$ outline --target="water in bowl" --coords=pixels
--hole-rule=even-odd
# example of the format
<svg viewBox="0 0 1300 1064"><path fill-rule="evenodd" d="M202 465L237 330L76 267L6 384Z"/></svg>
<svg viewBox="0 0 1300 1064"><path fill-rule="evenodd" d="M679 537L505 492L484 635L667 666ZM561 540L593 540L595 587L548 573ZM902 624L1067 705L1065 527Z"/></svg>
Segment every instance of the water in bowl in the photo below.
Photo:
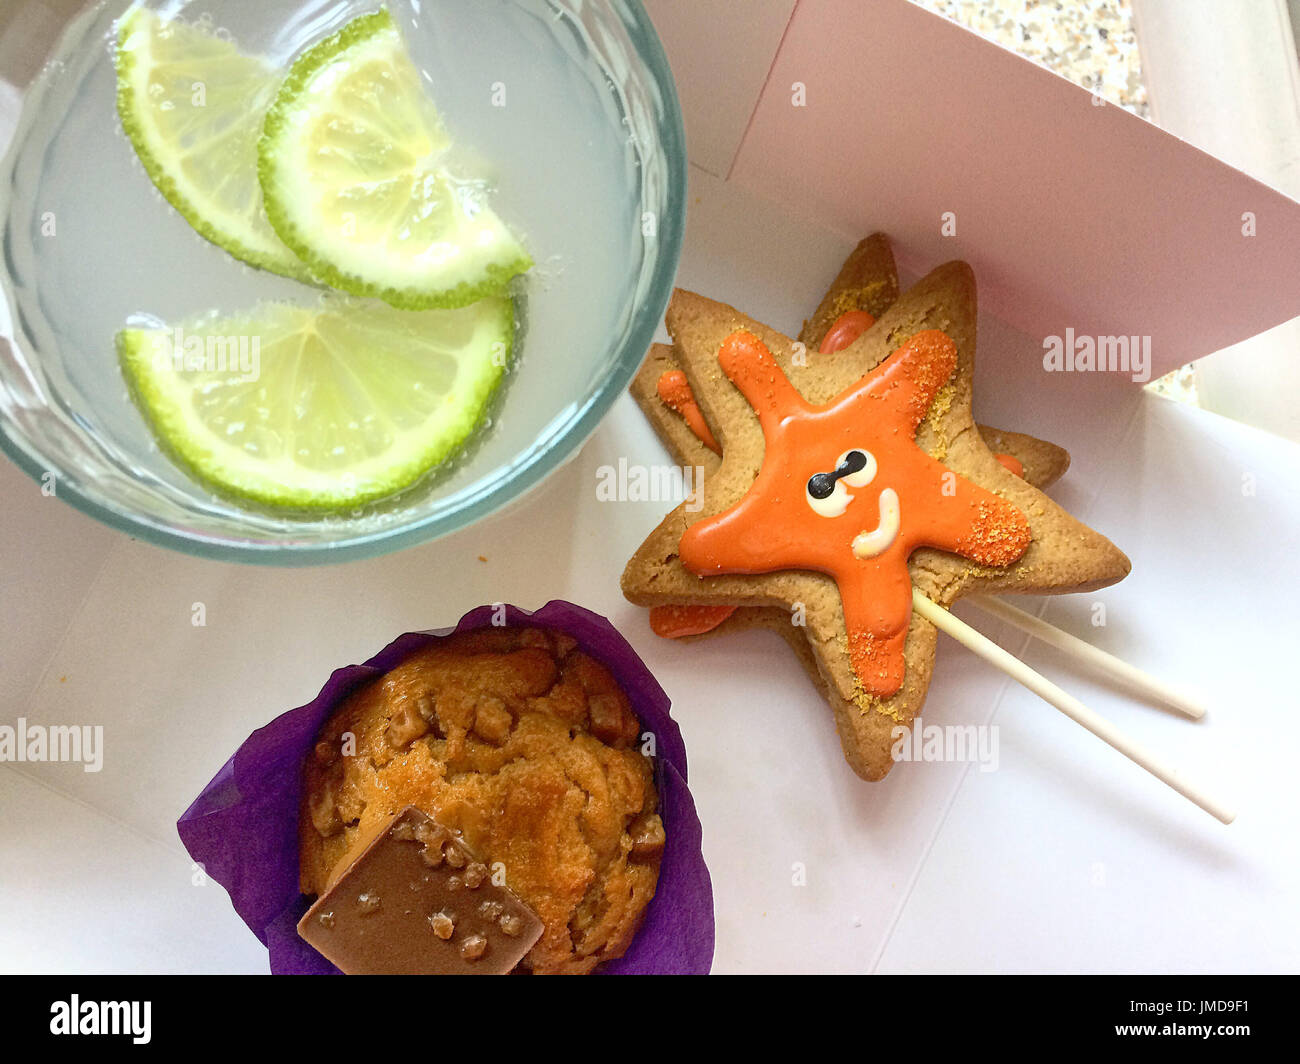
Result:
<svg viewBox="0 0 1300 1064"><path fill-rule="evenodd" d="M32 473L45 468L100 499L107 510L140 515L164 533L189 530L215 545L310 546L380 537L389 526L417 524L489 495L496 482L529 465L579 418L609 374L629 374L609 353L650 283L668 168L648 147L643 131L658 101L641 99L629 86L618 20L595 17L592 4L552 0L391 0L387 5L461 153L458 163L487 177L497 211L525 241L537 264L522 284L523 334L504 394L466 454L413 490L353 514L316 519L259 511L213 496L162 456L127 394L112 350L115 332L139 316L173 322L211 311L235 311L269 298L311 303L318 291L242 264L199 237L154 189L121 129L115 110L114 23L131 5L120 0L97 5L69 27L55 56L29 92L2 179L9 182L3 218L3 279L11 313L15 356L1 360L10 446ZM223 0L221 5L176 0L151 5L164 16L207 20L241 47L286 67L298 52L379 5L373 0Z"/></svg>

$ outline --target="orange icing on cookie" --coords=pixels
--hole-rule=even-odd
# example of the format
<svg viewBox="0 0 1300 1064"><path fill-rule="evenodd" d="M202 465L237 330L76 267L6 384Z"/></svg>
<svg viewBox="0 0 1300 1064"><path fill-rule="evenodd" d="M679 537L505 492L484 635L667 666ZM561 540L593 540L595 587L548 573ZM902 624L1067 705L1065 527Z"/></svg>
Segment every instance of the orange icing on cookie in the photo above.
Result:
<svg viewBox="0 0 1300 1064"><path fill-rule="evenodd" d="M665 638L678 638L706 633L716 628L735 612L735 606L678 605L663 605L650 608L650 625L654 633Z"/></svg>
<svg viewBox="0 0 1300 1064"><path fill-rule="evenodd" d="M697 438L716 454L721 454L721 449L710 430L696 402L683 370L671 370L662 374L657 383L657 393L660 400L671 409L680 415Z"/></svg>
<svg viewBox="0 0 1300 1064"><path fill-rule="evenodd" d="M706 633L719 626L733 614L737 607L723 606L672 605L650 607L650 622L652 631L666 639ZM875 322L875 317L865 310L853 310L840 315L828 330L819 347L819 353L830 354L850 345ZM680 401L699 412L683 372L665 372L659 380L659 398L676 411ZM687 416L688 425L715 453L720 453L710 434L704 439ZM706 424L703 432L708 433Z"/></svg>
<svg viewBox="0 0 1300 1064"><path fill-rule="evenodd" d="M824 572L836 579L843 607L851 664L865 692L885 698L897 692L904 678L903 648L910 618L912 585L906 562L915 549L926 546L954 553L986 565L1004 566L1021 557L1032 539L1028 521L1017 508L932 459L914 441L935 394L957 367L956 344L942 332L931 330L919 333L840 396L821 406L812 405L792 386L761 339L745 331L734 332L722 344L718 357L722 368L756 411L766 444L761 468L748 493L726 512L694 523L681 537L679 555L686 568L702 577L727 573L754 574L794 569Z"/></svg>
<svg viewBox="0 0 1300 1064"><path fill-rule="evenodd" d="M994 457L1007 469L1020 478L1024 479L1024 471L1023 464L1016 458L1010 454L1002 453L995 453Z"/></svg>
<svg viewBox="0 0 1300 1064"><path fill-rule="evenodd" d="M873 325L875 321L874 316L865 310L853 310L844 313L837 318L823 338L819 347L819 353L828 354L836 352L852 344L859 336Z"/></svg>

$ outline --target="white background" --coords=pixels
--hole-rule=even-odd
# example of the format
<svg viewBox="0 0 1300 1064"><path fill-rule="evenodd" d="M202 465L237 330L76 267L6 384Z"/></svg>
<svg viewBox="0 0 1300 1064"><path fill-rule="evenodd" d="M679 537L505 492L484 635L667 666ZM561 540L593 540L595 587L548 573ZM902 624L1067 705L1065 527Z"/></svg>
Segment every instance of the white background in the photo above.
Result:
<svg viewBox="0 0 1300 1064"><path fill-rule="evenodd" d="M998 771L951 764L902 764L883 784L862 784L844 766L828 711L777 637L761 632L687 647L658 640L616 587L624 561L668 506L596 501L597 469L618 460L663 461L663 453L635 406L624 396L576 460L512 510L466 532L386 559L323 569L282 571L213 564L127 540L49 498L9 464L0 465L0 721L104 725L107 749L101 774L66 765L0 765L0 969L22 971L266 971L265 955L216 885L196 885L173 822L250 729L312 697L334 666L366 658L400 632L451 624L468 608L497 599L532 608L558 596L607 614L641 652L671 697L685 736L718 910L717 971L1294 971L1300 964L1300 873L1294 817L1300 726L1294 680L1300 446L1197 410L1183 408L1106 378L1035 374L1032 394L1006 384L1038 344L982 319L976 413L984 422L1043 435L1070 448L1075 465L1052 494L1130 553L1134 574L1100 594L1019 603L1150 671L1202 690L1211 715L1199 725L1124 697L1062 659L961 607L956 611L1239 806L1238 823L1223 827L950 641L941 642L926 723L990 723L1000 730ZM786 332L796 330L853 243L693 168L688 237L679 284L734 302ZM1106 627L1091 627L1093 603L1106 604ZM191 625L193 603L205 604L206 627ZM807 867L807 885L791 885L795 863Z"/></svg>

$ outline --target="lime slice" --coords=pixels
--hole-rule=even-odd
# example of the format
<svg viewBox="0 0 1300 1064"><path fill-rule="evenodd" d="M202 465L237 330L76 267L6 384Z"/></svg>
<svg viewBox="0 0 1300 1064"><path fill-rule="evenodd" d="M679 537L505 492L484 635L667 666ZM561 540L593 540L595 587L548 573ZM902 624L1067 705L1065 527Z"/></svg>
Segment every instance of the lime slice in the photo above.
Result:
<svg viewBox="0 0 1300 1064"><path fill-rule="evenodd" d="M450 142L386 9L359 18L301 56L286 77L268 113L260 146L260 173L267 213L278 235L323 281L352 294L379 297L395 306L410 309L463 306L487 294L501 292L509 279L532 266L528 254L486 203L482 187L456 179L439 163Z"/></svg>
<svg viewBox="0 0 1300 1064"><path fill-rule="evenodd" d="M199 234L246 263L302 280L312 280L304 264L279 240L264 214L257 172L257 146L263 119L280 82L279 73L260 59L241 54L232 43L206 32L203 26L163 19L148 9L135 9L121 22L116 53L117 105L123 127L153 183Z"/></svg>
<svg viewBox="0 0 1300 1064"><path fill-rule="evenodd" d="M117 335L117 351L130 391L165 451L214 490L277 507L318 511L348 508L405 489L451 455L471 433L502 376L513 340L513 304L506 297L491 297L465 308L405 312L377 302L328 294L314 308L266 302L245 313L220 319L211 315L175 327L127 328Z"/></svg>

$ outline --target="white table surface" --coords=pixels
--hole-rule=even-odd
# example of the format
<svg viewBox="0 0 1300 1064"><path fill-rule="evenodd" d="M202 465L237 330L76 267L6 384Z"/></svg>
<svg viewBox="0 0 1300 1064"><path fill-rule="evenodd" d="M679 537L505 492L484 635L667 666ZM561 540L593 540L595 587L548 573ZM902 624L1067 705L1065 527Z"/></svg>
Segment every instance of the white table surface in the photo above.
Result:
<svg viewBox="0 0 1300 1064"><path fill-rule="evenodd" d="M670 695L685 736L719 915L715 971L1294 971L1300 964L1300 860L1293 817L1300 722L1292 667L1297 629L1291 601L1300 573L1292 542L1300 520L1300 448L1256 430L1107 381L1037 375L1032 404L1001 382L1036 343L983 319L976 410L983 421L1045 435L1071 448L1075 466L1052 494L1118 542L1134 560L1134 574L1112 589L1028 607L1144 668L1203 690L1213 708L1200 725L1133 701L965 607L957 612L1239 805L1238 823L1224 828L956 645L943 642L925 721L997 726L1001 745L997 772L956 764L903 764L881 785L858 782L843 763L829 714L777 637L761 632L687 648L656 639L616 587L622 564L665 507L596 501L597 469L620 459L658 463L665 456L630 399L622 397L578 458L511 511L454 536L385 559L307 571L256 569L192 559L124 538L49 498L7 462L0 464L0 719L105 726L105 767L0 764L0 970L62 972L265 972L265 953L234 915L221 888L196 878L173 822L248 731L313 696L333 666L365 658L401 631L445 625L482 601L508 600L529 608L562 596L610 616L643 655ZM794 331L851 244L692 170L691 218L679 283L740 304L776 326ZM1096 602L1107 605L1107 627L1088 622ZM207 626L190 625L194 603L205 604ZM807 868L807 885L792 885L794 864Z"/></svg>

